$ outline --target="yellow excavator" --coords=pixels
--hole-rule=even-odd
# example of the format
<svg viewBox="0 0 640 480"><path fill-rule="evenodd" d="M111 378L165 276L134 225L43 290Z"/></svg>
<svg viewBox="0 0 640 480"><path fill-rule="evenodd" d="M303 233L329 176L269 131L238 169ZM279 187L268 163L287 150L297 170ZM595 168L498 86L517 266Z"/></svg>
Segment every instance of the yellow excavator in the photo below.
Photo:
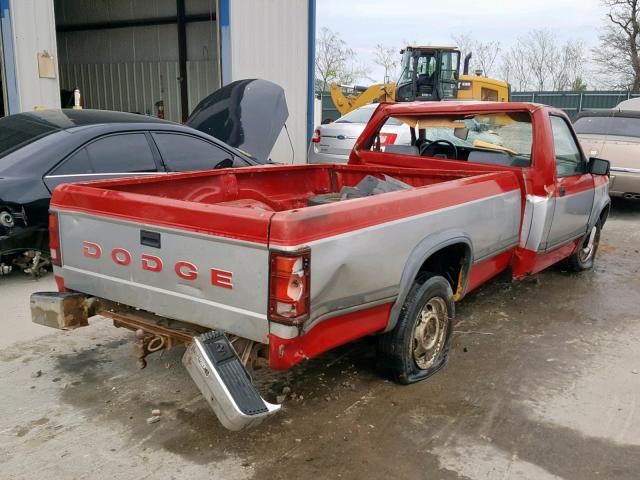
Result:
<svg viewBox="0 0 640 480"><path fill-rule="evenodd" d="M367 104L375 102L438 101L455 99L462 100L509 101L509 84L503 81L482 76L481 70L474 75L468 73L471 54L465 56L463 72L460 75L460 52L456 47L434 46L408 46L400 52L402 56L400 77L396 83L383 83L365 87L340 85L335 83L331 85L331 96L334 104L341 115ZM343 92L349 90L355 92L347 95Z"/></svg>

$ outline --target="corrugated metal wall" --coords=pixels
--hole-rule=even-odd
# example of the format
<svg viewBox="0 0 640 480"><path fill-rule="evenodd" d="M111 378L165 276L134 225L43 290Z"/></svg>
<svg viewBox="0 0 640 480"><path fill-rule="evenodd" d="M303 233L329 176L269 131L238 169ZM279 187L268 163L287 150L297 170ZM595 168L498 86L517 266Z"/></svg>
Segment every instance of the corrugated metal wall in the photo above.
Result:
<svg viewBox="0 0 640 480"><path fill-rule="evenodd" d="M62 89L71 90L77 86L82 90L84 107L155 114L155 103L162 99L164 103L166 120L181 121L180 103L177 25L173 24L81 31L58 32L60 83ZM174 16L176 12L176 0L104 0L100 1L78 0L55 0L57 25L70 25ZM218 65L217 25L215 21L187 23L187 81L190 112L200 100L221 86ZM215 0L186 0L186 14L215 14Z"/></svg>
<svg viewBox="0 0 640 480"><path fill-rule="evenodd" d="M68 63L60 65L60 83L63 89L72 90L77 86L82 91L84 108L92 108L151 114L155 114L155 103L160 99L164 100L165 118L180 123L179 84L179 67L177 61L166 62L135 62L72 64ZM187 66L187 74L189 97L189 111L192 111L199 101L216 89L219 81L217 73L217 63L210 61L188 61Z"/></svg>
<svg viewBox="0 0 640 480"><path fill-rule="evenodd" d="M231 56L231 72L233 80L248 78L261 78L275 82L284 88L290 115L287 124L294 148L294 156L285 132L281 134L271 154L272 159L277 162L288 163L294 161L298 163L306 162L307 139L306 135L307 110L308 22L309 6L307 0L279 0L261 1L231 0L230 8Z"/></svg>

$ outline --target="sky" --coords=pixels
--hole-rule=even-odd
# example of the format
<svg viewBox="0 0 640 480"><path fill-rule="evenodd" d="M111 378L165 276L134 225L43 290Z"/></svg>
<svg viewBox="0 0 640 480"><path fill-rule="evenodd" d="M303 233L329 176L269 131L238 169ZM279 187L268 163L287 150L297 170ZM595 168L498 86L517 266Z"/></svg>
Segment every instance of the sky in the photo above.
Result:
<svg viewBox="0 0 640 480"><path fill-rule="evenodd" d="M503 49L507 49L520 36L533 29L546 29L555 33L560 40L579 39L588 47L597 46L599 30L605 21L606 8L602 7L599 0L475 0L317 0L317 29L327 27L339 33L346 42L371 69L371 77L377 81L382 81L383 70L373 64L373 50L376 44L401 48L404 43L416 40L421 44L452 45L451 35L464 33L483 41L499 41Z"/></svg>

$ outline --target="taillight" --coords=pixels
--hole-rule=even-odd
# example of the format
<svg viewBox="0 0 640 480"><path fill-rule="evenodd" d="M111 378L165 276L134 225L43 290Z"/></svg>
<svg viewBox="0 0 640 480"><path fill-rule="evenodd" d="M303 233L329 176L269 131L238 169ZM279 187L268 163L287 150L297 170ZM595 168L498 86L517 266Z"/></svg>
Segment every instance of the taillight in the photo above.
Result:
<svg viewBox="0 0 640 480"><path fill-rule="evenodd" d="M62 261L60 247L58 217L57 213L49 213L49 240L51 260L52 264L58 266L62 266Z"/></svg>
<svg viewBox="0 0 640 480"><path fill-rule="evenodd" d="M272 251L270 255L269 320L294 325L298 325L308 318L309 312L310 288L310 248L294 252L280 252Z"/></svg>
<svg viewBox="0 0 640 480"><path fill-rule="evenodd" d="M315 129L314 133L311 140L312 143L319 143L321 139L321 133L319 129Z"/></svg>
<svg viewBox="0 0 640 480"><path fill-rule="evenodd" d="M380 132L379 136L380 138L380 146L384 146L396 143L395 142L397 137L397 133L390 133Z"/></svg>

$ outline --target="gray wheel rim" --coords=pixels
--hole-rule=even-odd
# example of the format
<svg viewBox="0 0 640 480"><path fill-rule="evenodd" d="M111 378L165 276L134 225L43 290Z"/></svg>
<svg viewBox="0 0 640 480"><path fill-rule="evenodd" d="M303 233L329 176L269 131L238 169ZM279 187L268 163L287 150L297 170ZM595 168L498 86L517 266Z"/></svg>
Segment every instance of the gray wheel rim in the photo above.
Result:
<svg viewBox="0 0 640 480"><path fill-rule="evenodd" d="M433 297L425 304L418 314L412 337L412 355L417 367L424 370L433 367L437 362L444 347L447 334L448 324L448 316L447 305L444 299L440 297Z"/></svg>

